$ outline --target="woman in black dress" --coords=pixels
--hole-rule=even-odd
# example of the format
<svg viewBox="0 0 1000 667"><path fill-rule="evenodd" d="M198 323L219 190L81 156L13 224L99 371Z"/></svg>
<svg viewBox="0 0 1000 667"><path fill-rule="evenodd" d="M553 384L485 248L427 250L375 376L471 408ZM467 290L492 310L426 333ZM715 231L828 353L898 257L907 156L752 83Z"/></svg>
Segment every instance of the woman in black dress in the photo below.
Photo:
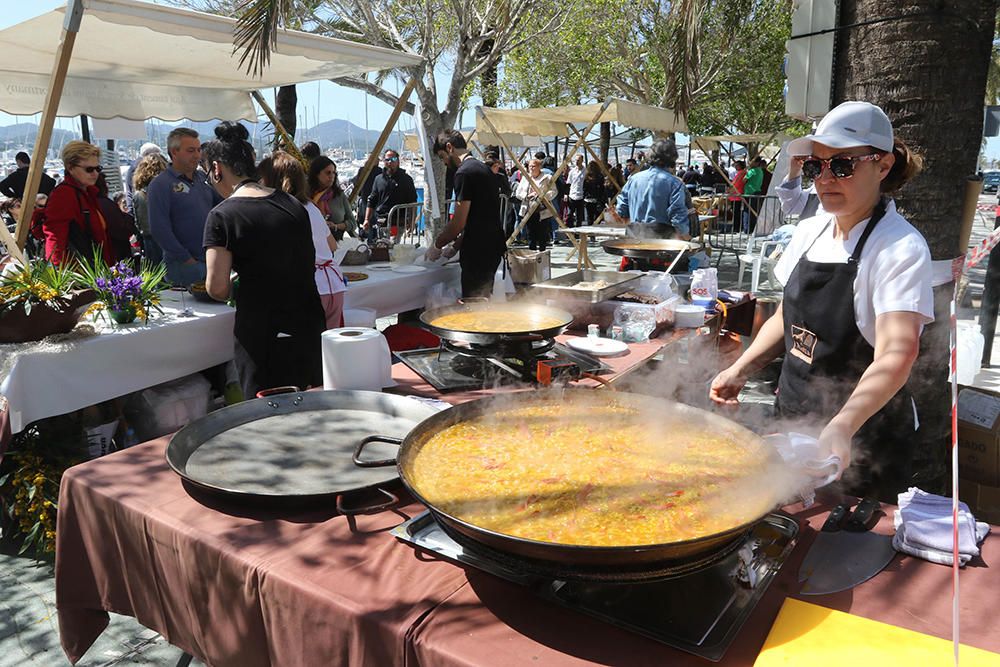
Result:
<svg viewBox="0 0 1000 667"><path fill-rule="evenodd" d="M324 313L314 279L314 250L308 213L297 200L286 193L259 185L255 179L255 159L246 128L237 123L224 122L215 129L217 139L204 146L203 157L211 183L225 200L211 211L206 221L204 241L207 267L206 290L217 300L227 300L232 290L231 270L239 274L239 284L236 293L236 360L245 396L252 397L258 390L285 385L307 386L320 384L322 380L320 336L325 327Z"/></svg>

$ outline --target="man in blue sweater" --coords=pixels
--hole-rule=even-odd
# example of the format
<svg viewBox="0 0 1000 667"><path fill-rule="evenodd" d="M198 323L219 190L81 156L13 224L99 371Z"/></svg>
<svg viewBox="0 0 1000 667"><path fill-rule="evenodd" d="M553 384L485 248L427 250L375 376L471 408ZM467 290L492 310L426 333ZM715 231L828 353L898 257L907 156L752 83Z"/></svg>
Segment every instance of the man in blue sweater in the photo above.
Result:
<svg viewBox="0 0 1000 667"><path fill-rule="evenodd" d="M171 165L151 182L147 189L150 229L155 239L163 250L168 279L175 284L184 285L204 281L206 276L205 253L202 244L207 213L223 199L206 180L205 175L197 170L202 155L197 131L187 128L176 128L167 137L167 147Z"/></svg>

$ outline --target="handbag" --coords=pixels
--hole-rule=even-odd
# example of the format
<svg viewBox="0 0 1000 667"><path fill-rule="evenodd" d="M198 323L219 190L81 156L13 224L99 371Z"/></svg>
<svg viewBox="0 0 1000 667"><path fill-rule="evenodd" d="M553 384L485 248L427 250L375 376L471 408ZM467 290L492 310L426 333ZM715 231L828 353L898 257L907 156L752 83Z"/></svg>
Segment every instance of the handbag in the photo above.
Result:
<svg viewBox="0 0 1000 667"><path fill-rule="evenodd" d="M375 242L374 248L372 248L369 259L373 262L387 262L391 261L390 252L389 248L390 244L388 240L380 239Z"/></svg>
<svg viewBox="0 0 1000 667"><path fill-rule="evenodd" d="M357 248L347 251L341 262L341 266L358 266L368 264L370 251L367 245L361 243Z"/></svg>

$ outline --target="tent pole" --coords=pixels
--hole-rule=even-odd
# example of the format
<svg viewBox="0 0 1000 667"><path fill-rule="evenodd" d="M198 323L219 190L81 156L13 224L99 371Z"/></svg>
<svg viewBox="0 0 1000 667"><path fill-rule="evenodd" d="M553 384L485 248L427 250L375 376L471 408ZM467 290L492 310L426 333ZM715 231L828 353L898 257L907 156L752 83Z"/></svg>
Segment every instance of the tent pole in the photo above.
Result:
<svg viewBox="0 0 1000 667"><path fill-rule="evenodd" d="M81 129L81 136L83 141L90 143L91 139L88 117L85 113L80 115Z"/></svg>
<svg viewBox="0 0 1000 667"><path fill-rule="evenodd" d="M612 184L616 188L617 194L621 194L622 188L614 178L605 164L594 151L590 146L588 142L584 141L583 146L589 154L598 165L598 167L602 173ZM578 129L577 131L574 127L574 132L576 132L577 136L581 136Z"/></svg>
<svg viewBox="0 0 1000 667"><path fill-rule="evenodd" d="M301 153L291 137L259 91L255 90L251 92L254 99L262 109L275 129L281 139L283 145L283 149L294 157L305 166L308 162Z"/></svg>
<svg viewBox="0 0 1000 667"><path fill-rule="evenodd" d="M370 153L363 168L359 174L356 183L348 199L349 204L353 205L361 191L369 175L375 167L379 154L392 132L393 127L401 114L417 82L417 78L411 78L400 95L373 149Z"/></svg>
<svg viewBox="0 0 1000 667"><path fill-rule="evenodd" d="M80 25L84 9L82 0L68 0L61 39L57 49L44 105L42 111L30 166L22 198L21 214L16 227L16 244L10 250L11 254L23 262L24 258L20 250L26 242L47 152L75 41Z"/></svg>
<svg viewBox="0 0 1000 667"><path fill-rule="evenodd" d="M533 203L522 220L508 240L509 245L532 215L540 202L548 208L561 228L566 228L553 204L541 191L521 163L517 163L522 172L522 177L527 178L530 186L534 189L538 196L538 200ZM603 103L598 111L567 155L563 162L550 178L553 183L561 176L569 161L577 151L587 135L599 121L611 103L610 99ZM494 134L500 135L481 107L477 107L478 113ZM580 240L569 235L569 241L581 256L586 256L581 249Z"/></svg>

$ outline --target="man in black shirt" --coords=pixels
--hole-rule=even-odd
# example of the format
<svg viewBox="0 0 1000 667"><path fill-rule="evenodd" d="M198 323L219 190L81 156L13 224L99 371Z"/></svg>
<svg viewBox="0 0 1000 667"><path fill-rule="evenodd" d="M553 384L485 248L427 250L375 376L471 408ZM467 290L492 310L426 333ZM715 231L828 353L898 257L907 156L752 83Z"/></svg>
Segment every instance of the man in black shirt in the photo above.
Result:
<svg viewBox="0 0 1000 667"><path fill-rule="evenodd" d="M26 184L30 162L30 158L26 152L18 152L15 157L17 169L0 182L0 193L7 197L19 199L23 199L23 194ZM56 185L55 180L43 171L37 193L48 195Z"/></svg>
<svg viewBox="0 0 1000 667"><path fill-rule="evenodd" d="M454 178L456 203L452 219L437 237L427 253L427 259L433 261L443 255L450 257L461 248L460 265L463 297L487 297L491 295L495 274L506 251L506 245L500 213L499 190L495 174L484 164L469 154L466 141L458 130L446 130L438 134L433 151L448 165L457 167Z"/></svg>
<svg viewBox="0 0 1000 667"><path fill-rule="evenodd" d="M412 178L403 170L399 166L399 154L390 149L385 152L383 161L384 165L383 171L375 177L371 192L368 198L363 228L370 240L374 240L376 236L376 229L374 223L383 223L387 221L390 210L396 205L417 203L417 196L415 186ZM402 217L398 220L389 221L395 224L402 224L406 220Z"/></svg>

